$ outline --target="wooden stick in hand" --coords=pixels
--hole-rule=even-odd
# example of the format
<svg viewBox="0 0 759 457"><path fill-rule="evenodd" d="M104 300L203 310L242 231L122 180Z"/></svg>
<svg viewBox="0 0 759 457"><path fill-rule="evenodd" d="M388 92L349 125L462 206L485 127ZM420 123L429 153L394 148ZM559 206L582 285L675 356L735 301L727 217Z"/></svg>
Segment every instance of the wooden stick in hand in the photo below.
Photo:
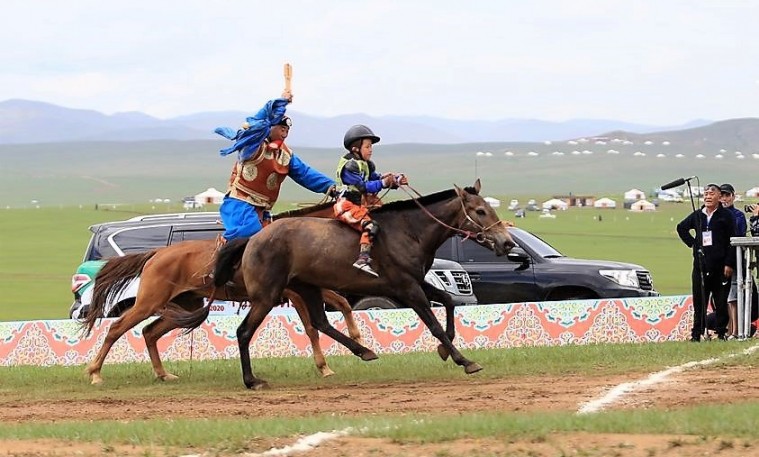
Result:
<svg viewBox="0 0 759 457"><path fill-rule="evenodd" d="M291 64L285 62L284 66L285 92L290 93L291 91L292 68Z"/></svg>

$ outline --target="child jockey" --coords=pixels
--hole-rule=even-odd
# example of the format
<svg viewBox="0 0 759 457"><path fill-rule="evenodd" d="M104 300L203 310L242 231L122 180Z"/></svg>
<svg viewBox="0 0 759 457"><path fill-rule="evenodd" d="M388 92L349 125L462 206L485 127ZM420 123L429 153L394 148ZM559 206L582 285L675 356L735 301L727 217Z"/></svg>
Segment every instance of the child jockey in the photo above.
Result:
<svg viewBox="0 0 759 457"><path fill-rule="evenodd" d="M339 196L334 206L334 212L337 219L342 221L361 232L359 256L352 266L378 278L378 274L371 268L372 259L370 255L373 242L379 230L379 225L370 216L365 201L365 196L372 196L384 188L396 188L400 185L406 185L408 182L405 176L388 173L381 175L375 171L375 165L371 160L373 149L373 144L379 142L380 138L374 134L370 128L364 125L353 125L346 133L344 137L344 146L349 152L340 159L337 168L337 189Z"/></svg>

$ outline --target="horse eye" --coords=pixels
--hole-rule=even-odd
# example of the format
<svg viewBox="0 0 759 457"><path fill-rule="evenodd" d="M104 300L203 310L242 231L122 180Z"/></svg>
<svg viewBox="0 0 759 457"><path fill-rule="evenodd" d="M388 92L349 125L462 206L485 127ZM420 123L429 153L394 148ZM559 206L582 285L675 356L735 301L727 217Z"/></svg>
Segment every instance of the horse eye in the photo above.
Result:
<svg viewBox="0 0 759 457"><path fill-rule="evenodd" d="M480 216L486 216L487 214L485 210L480 208L479 207L476 211L477 215Z"/></svg>

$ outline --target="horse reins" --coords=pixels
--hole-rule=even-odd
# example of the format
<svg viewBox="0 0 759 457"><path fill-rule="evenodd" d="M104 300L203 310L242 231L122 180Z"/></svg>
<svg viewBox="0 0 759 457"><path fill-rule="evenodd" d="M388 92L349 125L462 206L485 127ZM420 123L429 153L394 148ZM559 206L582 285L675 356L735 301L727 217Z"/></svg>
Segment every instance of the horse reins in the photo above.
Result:
<svg viewBox="0 0 759 457"><path fill-rule="evenodd" d="M466 210L463 199L459 196L459 201L461 205L463 214L468 221L481 230L477 233L452 226L442 221L430 212L426 207L419 203L418 198L423 197L420 193L408 184L407 184L403 186L399 186L417 205L422 211L439 224L457 233L464 235L464 240L472 238L480 242L484 242L484 233L502 222L499 220L486 227L473 220L469 215ZM409 192L406 187L415 193L416 197Z"/></svg>

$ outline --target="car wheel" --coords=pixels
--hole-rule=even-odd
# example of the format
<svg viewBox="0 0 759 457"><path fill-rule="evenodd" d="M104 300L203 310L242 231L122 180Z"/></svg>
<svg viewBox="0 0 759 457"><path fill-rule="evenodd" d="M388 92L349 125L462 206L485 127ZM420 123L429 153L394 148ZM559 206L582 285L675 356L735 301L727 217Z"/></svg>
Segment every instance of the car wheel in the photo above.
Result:
<svg viewBox="0 0 759 457"><path fill-rule="evenodd" d="M86 317L89 306L83 306L79 300L75 300L72 304L69 311L69 319L83 319Z"/></svg>
<svg viewBox="0 0 759 457"><path fill-rule="evenodd" d="M353 307L354 310L369 310L392 309L398 309L398 305L390 299L383 297L367 297L362 299L355 303Z"/></svg>

